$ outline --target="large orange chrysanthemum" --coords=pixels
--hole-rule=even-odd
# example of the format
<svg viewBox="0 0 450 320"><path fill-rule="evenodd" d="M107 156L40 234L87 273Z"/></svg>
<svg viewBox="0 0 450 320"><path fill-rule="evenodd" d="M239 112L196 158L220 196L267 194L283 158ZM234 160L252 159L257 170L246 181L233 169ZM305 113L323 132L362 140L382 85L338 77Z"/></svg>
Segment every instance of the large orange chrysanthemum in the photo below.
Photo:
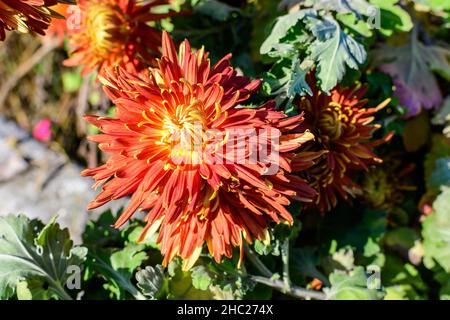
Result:
<svg viewBox="0 0 450 320"><path fill-rule="evenodd" d="M198 258L205 242L216 261L220 262L223 256L232 257L233 247L240 246L242 255L243 239L251 244L253 238L267 240L269 223L293 223L292 217L284 207L290 203L289 198L301 201L311 201L316 193L299 176L290 175L292 152L314 136L308 132L285 134L298 127L302 120L301 115L288 119L283 113L273 110L273 103L254 109L236 108L237 104L247 99L261 84L239 75L229 64L230 54L212 67L203 48L193 54L187 40L181 44L178 53L168 34L163 33L163 55L156 68L151 68L149 74L133 75L120 68L115 71L107 72L100 79L105 86L105 91L117 107L115 118L88 116L86 120L100 128L103 134L90 137L104 151L111 154L106 164L83 172L83 176L93 176L97 182L94 187L103 186L103 190L90 205L90 209L98 207L112 200L131 195L130 203L114 226L119 228L139 209L148 211L145 228L140 239L145 239L159 230L158 242L166 264L177 255L184 259L184 269L189 269ZM311 155L307 154L295 161L296 168L312 166ZM257 144L249 143L253 139L258 140Z"/></svg>
<svg viewBox="0 0 450 320"><path fill-rule="evenodd" d="M80 9L81 17L80 26L70 31L71 58L65 61L65 65L70 66L84 65L83 73L85 74L98 68L101 73L104 68L114 65L121 64L130 72L136 72L155 62L155 57L160 55L161 32L148 24L163 19L174 14L173 12L165 13L154 13L154 8L163 5L168 4L168 0L152 0L143 2L136 0L79 0L78 5Z"/></svg>
<svg viewBox="0 0 450 320"><path fill-rule="evenodd" d="M3 41L6 35L5 30L10 31L15 30L26 33L31 32L43 35L45 34L45 30L48 28L52 18L64 18L53 11L51 7L59 3L74 4L75 0L0 0L0 40Z"/></svg>
<svg viewBox="0 0 450 320"><path fill-rule="evenodd" d="M318 88L314 76L309 74L307 80L313 92L312 96L303 96L295 102L299 110L305 114L305 120L302 127L310 130L316 137L315 141L309 143L305 149L309 151L321 152L322 156L317 160L315 165L301 174L317 192L317 197L312 206L317 207L323 213L332 209L337 203L338 195L348 201L349 195L354 196L361 192L361 187L352 181L352 175L356 170L367 170L370 165L381 163L381 159L376 156L372 150L376 146L390 139L391 135L379 140L372 140L372 133L381 126L375 124L371 124L374 119L373 115L388 104L389 100L387 100L375 108L364 108L367 102L363 97L366 91L366 87L356 86L349 88L343 88L339 86L332 90L331 95L327 95Z"/></svg>

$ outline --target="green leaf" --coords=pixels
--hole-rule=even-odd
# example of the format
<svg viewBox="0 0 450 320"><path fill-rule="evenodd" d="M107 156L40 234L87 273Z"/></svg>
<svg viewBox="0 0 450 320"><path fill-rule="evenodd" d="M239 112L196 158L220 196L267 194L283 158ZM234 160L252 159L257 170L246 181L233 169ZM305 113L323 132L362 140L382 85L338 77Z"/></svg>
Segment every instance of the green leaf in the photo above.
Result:
<svg viewBox="0 0 450 320"><path fill-rule="evenodd" d="M99 218L95 221L91 220L88 221L82 236L84 244L94 251L100 248L110 245L118 243L120 240L120 231L116 229L111 227L115 221L115 217L110 209L101 214Z"/></svg>
<svg viewBox="0 0 450 320"><path fill-rule="evenodd" d="M401 285L396 285L388 286L385 288L386 294L384 298L384 300L423 300L422 296L419 295L410 284L399 284Z"/></svg>
<svg viewBox="0 0 450 320"><path fill-rule="evenodd" d="M368 278L366 275L363 267L357 267L350 272L346 272L339 270L334 271L329 278L332 287L324 289L328 300L379 300L384 296L384 292L374 289L368 289Z"/></svg>
<svg viewBox="0 0 450 320"><path fill-rule="evenodd" d="M292 268L294 269L298 269L299 272L305 276L319 279L321 281L324 283L328 283L328 279L317 269L317 265L319 264L319 260L316 251L313 247L304 247L300 248L292 248L291 260Z"/></svg>
<svg viewBox="0 0 450 320"><path fill-rule="evenodd" d="M439 134L432 135L431 144L431 148L430 152L426 155L424 163L425 179L430 196L434 199L433 195L436 196L440 193L440 186L437 186L436 183L430 181L430 179L433 175L437 168L436 165L438 160L441 159L450 157L450 143L448 139L444 136Z"/></svg>
<svg viewBox="0 0 450 320"><path fill-rule="evenodd" d="M354 253L352 249L353 248L346 246L348 247L341 248L332 254L332 258L335 262L340 263L338 264L346 269L344 270L351 270L356 266L354 265L355 261Z"/></svg>
<svg viewBox="0 0 450 320"><path fill-rule="evenodd" d="M132 276L134 272L148 257L144 250L147 248L143 245L130 244L122 249L105 250L98 254L91 253L89 263L93 269L100 273L106 279L107 283L105 287L113 293L117 299L125 299L124 291L126 291L132 295L136 299L141 300L146 299L137 289L131 281Z"/></svg>
<svg viewBox="0 0 450 320"><path fill-rule="evenodd" d="M208 272L207 268L205 266L199 265L201 266L194 267L191 271L192 283L194 287L195 288L201 290L208 290L208 289L212 282L212 279Z"/></svg>
<svg viewBox="0 0 450 320"><path fill-rule="evenodd" d="M415 230L411 228L405 227L399 227L392 230L387 233L384 238L384 243L388 246L398 248L406 251L414 247L417 240L419 240L419 236Z"/></svg>
<svg viewBox="0 0 450 320"><path fill-rule="evenodd" d="M309 66L302 67L298 60L296 60L293 65L289 79L283 89L286 91L287 96L292 98L297 95L307 95L305 94L311 95L313 94L311 89L306 80L306 76L309 70Z"/></svg>
<svg viewBox="0 0 450 320"><path fill-rule="evenodd" d="M148 257L144 250L146 246L140 245L129 245L124 248L120 250L114 252L110 257L111 266L116 270L120 270L124 275L132 276L131 275Z"/></svg>
<svg viewBox="0 0 450 320"><path fill-rule="evenodd" d="M443 15L445 11L450 11L450 2L446 0L414 0L414 2L419 3L424 6L426 6L435 13L440 14L438 15Z"/></svg>
<svg viewBox="0 0 450 320"><path fill-rule="evenodd" d="M431 188L438 188L441 186L449 186L450 188L450 157L444 157L446 158L441 158L436 160L435 164L435 168L428 181L428 186Z"/></svg>
<svg viewBox="0 0 450 320"><path fill-rule="evenodd" d="M80 89L83 79L80 73L78 72L63 72L62 77L63 87L65 92L72 93L76 92Z"/></svg>
<svg viewBox="0 0 450 320"><path fill-rule="evenodd" d="M212 292L205 290L201 290L194 287L192 280L191 272L182 270L179 261L173 261L169 263L168 269L170 277L168 287L168 299L185 300L208 300L213 298Z"/></svg>
<svg viewBox="0 0 450 320"><path fill-rule="evenodd" d="M358 219L350 212L349 217L348 207L344 207L335 215L331 215L326 218L323 232L325 233L331 243L336 243L336 249L350 247L355 250L355 255L361 254L368 258L379 252L379 246L377 245L385 233L387 226L387 212L380 210L365 209L363 213L359 215ZM342 226L337 229L336 226ZM351 232L348 231L350 227Z"/></svg>
<svg viewBox="0 0 450 320"><path fill-rule="evenodd" d="M212 262L207 265L209 273L212 279L212 285L208 288L213 294L213 299L244 299L256 296L262 297L258 293L254 294L255 287L256 283L249 278L245 268L237 269L236 266L236 261L226 259L219 264ZM260 293L264 295L269 293L266 291Z"/></svg>
<svg viewBox="0 0 450 320"><path fill-rule="evenodd" d="M22 215L16 216L11 215L4 217L0 217L0 299L9 298L13 293L18 282L22 280L41 280L47 283L50 291L61 299L72 299L64 287L70 275L68 271L68 266L80 266L83 262L87 253L87 249L82 247L74 247L67 229L61 230L58 223L54 219L40 231L40 224L35 220L30 220Z"/></svg>
<svg viewBox="0 0 450 320"><path fill-rule="evenodd" d="M157 265L156 267L148 266L144 269L136 273L136 279L138 283L138 287L142 290L142 293L146 296L150 297L150 299L155 299L158 294L161 290L163 285L164 279L164 273L161 265Z"/></svg>
<svg viewBox="0 0 450 320"><path fill-rule="evenodd" d="M372 5L379 10L379 16L375 17L375 23L374 27L380 30L383 35L390 36L396 31L406 32L410 31L413 27L413 23L410 15L398 4L399 0L370 0ZM376 25L377 22L380 25Z"/></svg>
<svg viewBox="0 0 450 320"><path fill-rule="evenodd" d="M426 294L427 287L416 267L409 263L405 263L405 261L394 255L388 254L386 257L386 261L382 271L382 279L387 293L384 299L387 300L399 300L408 299L412 300L421 299L426 299L425 292Z"/></svg>
<svg viewBox="0 0 450 320"><path fill-rule="evenodd" d="M336 15L336 19L345 26L351 30L358 33L363 36L366 37L371 37L373 33L367 22L367 21L362 20L358 19L356 15L352 13L348 13L346 14L340 14Z"/></svg>
<svg viewBox="0 0 450 320"><path fill-rule="evenodd" d="M257 254L258 253L260 255L268 255L272 252L273 248L271 244L266 244L262 241L258 240L255 240L254 244L254 248Z"/></svg>
<svg viewBox="0 0 450 320"><path fill-rule="evenodd" d="M276 100L280 103L284 102L287 98L288 100L287 107L297 95L307 95L305 94L313 95L310 87L306 81L306 76L311 66L302 66L298 58L294 58L291 63L292 64L287 65L282 61L274 66L265 79L266 92L271 95L275 95L277 96Z"/></svg>
<svg viewBox="0 0 450 320"><path fill-rule="evenodd" d="M311 10L300 10L295 12L279 17L276 21L272 30L270 34L263 43L260 49L260 54L268 54L271 50L276 49L278 50L281 45L281 39L285 37L290 29L295 26L298 22L307 16L314 16L316 15L315 11Z"/></svg>
<svg viewBox="0 0 450 320"><path fill-rule="evenodd" d="M309 27L316 38L309 48L310 55L309 58L317 63L317 70L316 74L320 82L322 90L329 93L344 76L347 66L353 69L358 69L359 65L365 62L367 55L366 51L363 45L354 40L351 36L342 31L340 25L336 22L332 16L326 16L321 20L311 17L307 19Z"/></svg>
<svg viewBox="0 0 450 320"><path fill-rule="evenodd" d="M435 115L432 120L433 125L444 125L448 122L450 122L450 97L447 97L443 103L442 107L439 110Z"/></svg>
<svg viewBox="0 0 450 320"><path fill-rule="evenodd" d="M352 13L356 15L361 19L361 16L365 16L369 15L372 11L372 5L368 2L364 0L336 0L332 1L328 0L306 0L304 4L306 6L310 6L317 10L333 11L337 13L344 13L342 14Z"/></svg>
<svg viewBox="0 0 450 320"><path fill-rule="evenodd" d="M225 21L234 13L239 13L240 11L239 9L231 6L225 3L215 0L202 0L194 6L194 11L198 12L205 15L209 16L216 20L221 21Z"/></svg>
<svg viewBox="0 0 450 320"><path fill-rule="evenodd" d="M435 273L434 278L441 286L440 290L439 291L439 295L441 300L450 300L450 273L447 273L441 269Z"/></svg>
<svg viewBox="0 0 450 320"><path fill-rule="evenodd" d="M45 283L40 280L22 280L17 284L16 289L16 295L18 300L49 300L53 298L57 298L57 296L53 294L47 289L44 288Z"/></svg>
<svg viewBox="0 0 450 320"><path fill-rule="evenodd" d="M450 272L450 187L443 187L442 192L437 198L433 204L433 213L426 217L423 223L422 235L424 240L423 242L424 254L424 263L427 268L434 268L436 261L446 272Z"/></svg>
<svg viewBox="0 0 450 320"><path fill-rule="evenodd" d="M446 136L450 138L450 97L447 97L444 102L443 105L440 109L436 114L432 120L432 123L436 125L446 125L443 132Z"/></svg>

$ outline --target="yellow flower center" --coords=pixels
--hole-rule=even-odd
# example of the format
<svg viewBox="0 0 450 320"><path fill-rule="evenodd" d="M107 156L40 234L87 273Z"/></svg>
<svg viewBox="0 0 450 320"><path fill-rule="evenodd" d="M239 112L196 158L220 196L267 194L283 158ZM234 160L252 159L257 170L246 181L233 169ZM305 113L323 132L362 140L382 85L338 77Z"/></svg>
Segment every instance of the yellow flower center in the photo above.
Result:
<svg viewBox="0 0 450 320"><path fill-rule="evenodd" d="M344 107L339 104L334 102L330 102L327 108L325 108L321 118L319 121L320 130L328 137L332 140L339 139L342 134L346 124L349 120L348 116L344 111L351 112L351 110L343 110Z"/></svg>
<svg viewBox="0 0 450 320"><path fill-rule="evenodd" d="M116 53L122 51L126 42L129 26L126 20L121 13L119 8L110 4L95 4L87 12L87 18L86 20L88 33L91 40L93 49L96 55L105 59L110 57L111 53Z"/></svg>
<svg viewBox="0 0 450 320"><path fill-rule="evenodd" d="M170 145L171 155L172 161L177 164L197 164L201 163L205 136L205 132L207 129L207 120L200 102L195 101L188 106L182 105L177 106L175 112L165 117L163 127L163 135L161 141L165 144Z"/></svg>

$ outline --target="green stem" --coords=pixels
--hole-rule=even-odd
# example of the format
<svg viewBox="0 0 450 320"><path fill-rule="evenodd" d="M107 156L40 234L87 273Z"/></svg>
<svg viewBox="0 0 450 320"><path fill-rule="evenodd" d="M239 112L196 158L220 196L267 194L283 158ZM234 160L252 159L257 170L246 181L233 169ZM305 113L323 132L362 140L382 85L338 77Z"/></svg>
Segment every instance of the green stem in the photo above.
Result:
<svg viewBox="0 0 450 320"><path fill-rule="evenodd" d="M291 288L291 284L289 268L289 238L286 238L283 242L281 246L281 251L283 267L283 279L286 291L288 292Z"/></svg>
<svg viewBox="0 0 450 320"><path fill-rule="evenodd" d="M95 262L98 266L111 274L112 278L114 278L123 289L127 291L137 300L147 300L147 298L125 277L119 272L113 268L92 252L89 252L88 255L89 256L96 261ZM108 277L103 274L106 278ZM102 273L101 271L98 272Z"/></svg>
<svg viewBox="0 0 450 320"><path fill-rule="evenodd" d="M73 300L73 298L68 294L60 283L59 281L56 281L52 279L50 282L51 282L51 285L56 294L63 300Z"/></svg>
<svg viewBox="0 0 450 320"><path fill-rule="evenodd" d="M252 263L265 277L250 275L250 278L254 281L268 286L287 295L297 298L307 299L326 300L326 293L306 289L293 285L290 280L288 267L289 263L289 239L282 244L283 257L283 261L284 269L283 274L284 278L283 281L272 278L274 274L270 271L253 251L245 244L245 251L248 258Z"/></svg>
<svg viewBox="0 0 450 320"><path fill-rule="evenodd" d="M252 263L258 270L262 274L267 277L270 278L274 275L273 274L264 264L246 243L245 245L245 251L247 255L247 256Z"/></svg>
<svg viewBox="0 0 450 320"><path fill-rule="evenodd" d="M274 279L267 278L259 276L250 276L253 281L266 285L283 293L296 298L307 299L326 300L326 296L325 293L306 289L293 285L287 290L283 281Z"/></svg>

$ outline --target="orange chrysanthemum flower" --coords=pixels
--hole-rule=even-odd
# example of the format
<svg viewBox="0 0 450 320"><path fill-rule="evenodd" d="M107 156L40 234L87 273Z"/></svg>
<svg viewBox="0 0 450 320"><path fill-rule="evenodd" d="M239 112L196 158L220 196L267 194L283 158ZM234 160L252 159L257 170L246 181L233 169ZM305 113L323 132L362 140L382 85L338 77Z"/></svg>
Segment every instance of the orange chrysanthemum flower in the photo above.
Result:
<svg viewBox="0 0 450 320"><path fill-rule="evenodd" d="M154 0L143 2L136 0L79 0L78 5L80 9L81 17L80 26L71 31L70 43L72 57L65 61L65 65L70 66L84 65L83 74L88 73L98 68L100 73L107 67L120 64L130 72L135 72L155 63L155 56L160 56L161 32L148 24L173 15L175 12L163 13L154 13L154 8L163 5L168 4L168 0Z"/></svg>
<svg viewBox="0 0 450 320"><path fill-rule="evenodd" d="M66 19L53 19L50 24L43 39L44 42L52 39L56 39L59 45L62 45L64 39L67 33L68 29L67 25L69 22L65 20L70 17L71 14L76 14L75 10L78 7L65 4L59 4L51 8L61 16L62 16ZM71 7L75 9L71 10Z"/></svg>
<svg viewBox="0 0 450 320"><path fill-rule="evenodd" d="M304 150L323 153L314 166L303 172L301 174L317 192L317 196L312 206L317 207L323 213L335 207L339 196L346 200L361 192L361 187L351 180L353 172L360 170L367 170L370 165L381 163L381 159L376 156L372 150L376 146L390 139L392 134L382 139L373 141L372 134L381 125L371 124L374 119L373 115L389 103L389 99L374 108L364 108L367 102L363 97L366 91L366 87L356 86L349 88L343 88L339 86L332 90L331 95L327 95L318 88L314 76L309 74L307 80L313 92L312 96L304 96L295 101L299 111L305 113L305 121L302 127L311 130L317 140L308 144Z"/></svg>
<svg viewBox="0 0 450 320"><path fill-rule="evenodd" d="M4 31L9 31L16 30L20 32L26 33L30 32L44 35L47 28L48 28L52 18L63 18L50 8L60 3L73 4L74 0L0 0L0 40L3 41L6 35Z"/></svg>
<svg viewBox="0 0 450 320"><path fill-rule="evenodd" d="M205 242L216 261L220 262L223 256L232 257L233 247L240 246L242 255L243 239L251 244L253 238L267 240L269 222L292 224L293 218L284 207L290 204L290 198L302 201L311 201L316 192L300 177L290 174L293 151L314 137L308 132L285 134L298 127L302 119L301 115L288 119L282 112L274 111L272 102L256 109L236 108L238 104L247 99L261 84L238 75L230 65L228 55L211 68L207 53L202 49L193 54L187 39L181 44L178 53L168 34L163 33L163 55L156 68L138 76L119 68L100 77L106 92L117 107L115 118L88 116L86 120L100 128L103 134L90 137L104 151L111 154L105 165L82 172L83 176L93 176L97 182L94 187L103 186L102 191L90 205L90 209L98 207L112 200L131 195L131 201L114 226L121 227L137 209L148 211L147 224L141 236L141 241L159 230L158 244L160 242L165 265L177 255L184 259L184 269L189 269L198 258ZM309 156L296 161L296 167L313 165Z"/></svg>

